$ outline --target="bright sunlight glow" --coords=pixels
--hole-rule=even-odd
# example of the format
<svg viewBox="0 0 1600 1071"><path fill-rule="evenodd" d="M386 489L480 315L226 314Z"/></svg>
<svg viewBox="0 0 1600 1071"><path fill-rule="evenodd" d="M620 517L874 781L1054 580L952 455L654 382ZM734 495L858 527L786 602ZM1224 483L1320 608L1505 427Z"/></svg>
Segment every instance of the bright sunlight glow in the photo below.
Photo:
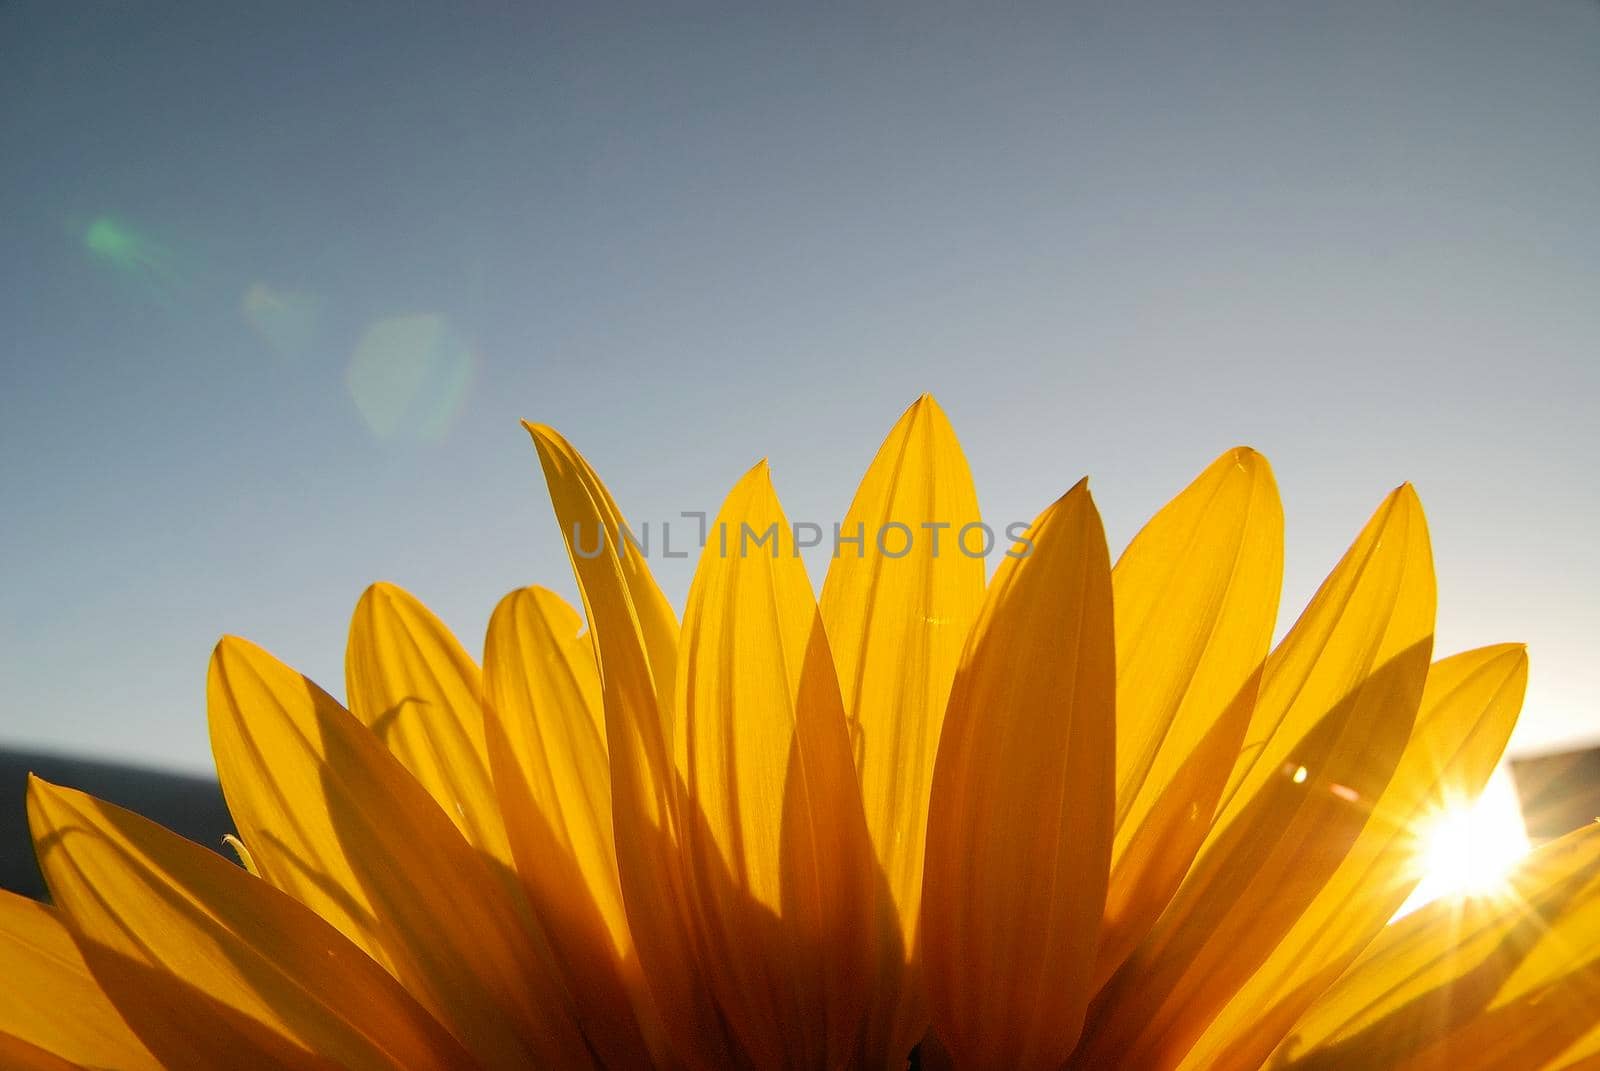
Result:
<svg viewBox="0 0 1600 1071"><path fill-rule="evenodd" d="M1434 900L1445 897L1490 896L1503 890L1505 877L1531 848L1516 793L1508 774L1503 769L1496 772L1477 801L1444 810L1420 834L1423 878L1396 917L1402 916Z"/></svg>

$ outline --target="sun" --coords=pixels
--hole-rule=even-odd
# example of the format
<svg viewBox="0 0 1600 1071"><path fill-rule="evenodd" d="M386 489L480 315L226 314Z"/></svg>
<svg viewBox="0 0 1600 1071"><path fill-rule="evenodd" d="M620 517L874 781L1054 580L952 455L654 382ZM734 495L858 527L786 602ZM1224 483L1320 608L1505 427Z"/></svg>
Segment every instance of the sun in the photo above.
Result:
<svg viewBox="0 0 1600 1071"><path fill-rule="evenodd" d="M1419 831L1419 865L1424 876L1396 917L1402 916L1434 900L1449 897L1491 897L1503 892L1507 875L1531 849L1515 789L1508 774L1503 769L1496 772L1478 799L1445 808Z"/></svg>

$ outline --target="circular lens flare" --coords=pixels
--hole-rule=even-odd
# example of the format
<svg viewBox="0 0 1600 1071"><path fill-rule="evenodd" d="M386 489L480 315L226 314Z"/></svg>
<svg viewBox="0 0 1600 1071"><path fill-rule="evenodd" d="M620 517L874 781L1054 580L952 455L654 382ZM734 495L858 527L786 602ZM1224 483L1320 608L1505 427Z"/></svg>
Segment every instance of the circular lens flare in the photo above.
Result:
<svg viewBox="0 0 1600 1071"><path fill-rule="evenodd" d="M461 412L472 377L475 359L473 351L442 316L430 314L389 317L368 326L347 369L346 382L360 416L374 436L380 440L413 439L436 442L443 439Z"/></svg>

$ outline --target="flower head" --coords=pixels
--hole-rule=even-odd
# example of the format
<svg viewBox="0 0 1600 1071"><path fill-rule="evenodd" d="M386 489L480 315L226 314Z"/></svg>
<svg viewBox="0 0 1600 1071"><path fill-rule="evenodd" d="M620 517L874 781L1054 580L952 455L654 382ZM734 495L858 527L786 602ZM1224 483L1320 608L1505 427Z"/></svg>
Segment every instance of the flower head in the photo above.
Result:
<svg viewBox="0 0 1600 1071"><path fill-rule="evenodd" d="M367 590L350 626L344 705L258 647L229 637L213 653L207 691L213 754L239 837L242 867L84 793L32 781L28 811L54 907L0 896L0 1062L8 1067L765 1068L904 1067L908 1057L963 1068L1580 1067L1599 1059L1600 829L1586 829L1538 850L1491 894L1439 901L1387 926L1420 878L1421 835L1447 802L1477 795L1499 758L1520 706L1528 663L1519 645L1494 646L1433 660L1434 574L1424 514L1409 485L1389 494L1284 638L1273 646L1282 568L1282 515L1270 467L1250 449L1228 450L1152 518L1113 565L1088 483L1081 481L1034 519L986 582L977 496L946 417L926 396L905 412L869 468L842 526L818 599L764 462L739 479L709 530L680 624L609 492L581 455L553 429L529 426L569 551L583 610L540 587L512 592L492 613L481 667L422 604L391 584Z"/></svg>

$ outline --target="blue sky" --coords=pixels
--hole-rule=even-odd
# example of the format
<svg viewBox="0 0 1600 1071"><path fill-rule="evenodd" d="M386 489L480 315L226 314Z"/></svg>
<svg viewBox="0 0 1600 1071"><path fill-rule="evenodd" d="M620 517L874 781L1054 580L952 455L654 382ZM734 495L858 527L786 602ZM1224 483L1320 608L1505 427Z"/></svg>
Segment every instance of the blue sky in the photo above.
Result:
<svg viewBox="0 0 1600 1071"><path fill-rule="evenodd" d="M1116 546L1220 450L1243 441L1273 459L1288 514L1287 622L1390 486L1412 479L1429 511L1440 576L1440 652L1507 639L1531 644L1533 675L1518 751L1600 737L1595 397L1600 375L1600 8L1591 3L1221 4L1202 16L1182 6L1055 5L1006 12L883 4L875 12L534 8L464 16L417 10L13 3L0 8L0 354L0 744L90 753L182 769L209 767L202 684L210 647L224 631L251 637L339 693L349 610L368 581L390 579L422 596L476 649L498 595L529 582L573 590L521 417L555 423L587 452L635 519L711 509L749 463L768 455L790 516L833 521L899 411L925 389L938 396L964 439L987 516L1024 520L1087 472ZM681 606L689 565L657 561L662 586Z"/></svg>

